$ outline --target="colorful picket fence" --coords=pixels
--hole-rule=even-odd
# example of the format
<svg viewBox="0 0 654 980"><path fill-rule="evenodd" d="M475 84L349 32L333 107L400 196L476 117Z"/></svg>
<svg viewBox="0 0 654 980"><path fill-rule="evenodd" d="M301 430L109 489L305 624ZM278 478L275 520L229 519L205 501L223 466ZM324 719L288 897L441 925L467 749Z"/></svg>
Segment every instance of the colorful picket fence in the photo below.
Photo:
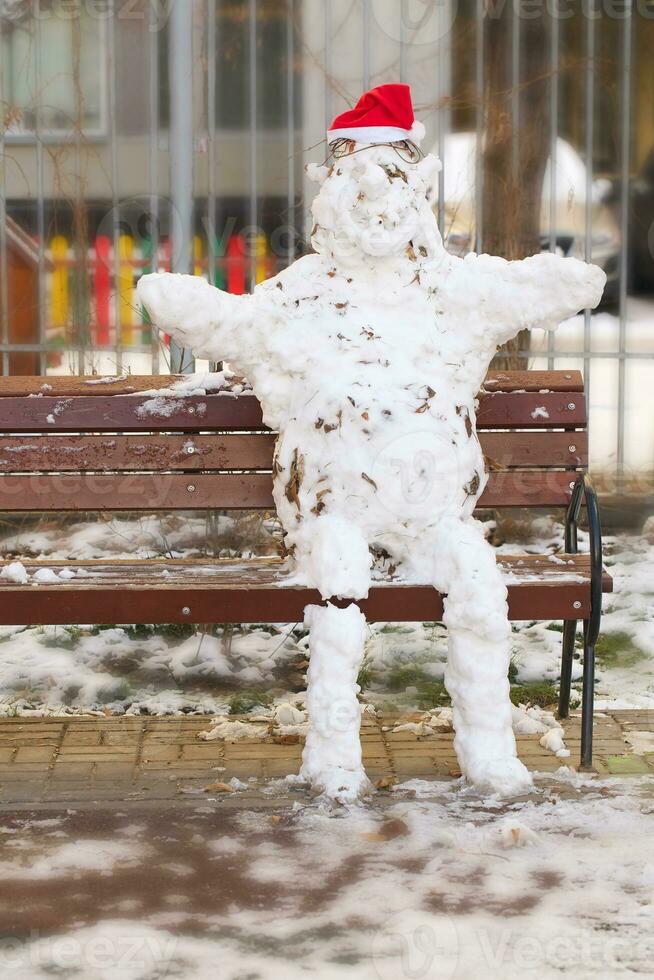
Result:
<svg viewBox="0 0 654 980"><path fill-rule="evenodd" d="M57 348L81 341L87 346L97 348L121 347L125 349L146 347L152 344L152 330L147 316L136 301L135 288L141 275L154 271L169 271L171 267L171 249L169 239L161 240L155 256L152 242L146 239L135 240L131 235L120 235L115 250L113 240L106 236L98 236L82 262L71 243L63 234L52 238L46 251L48 273L46 281L46 320L48 340ZM243 294L253 286L276 274L281 265L272 253L266 236L260 233L250 245L243 235L231 235L221 255L216 247L210 255L206 241L197 235L193 242L193 273L234 294ZM85 297L87 309L79 309L79 295ZM79 289L81 276L85 288Z"/></svg>

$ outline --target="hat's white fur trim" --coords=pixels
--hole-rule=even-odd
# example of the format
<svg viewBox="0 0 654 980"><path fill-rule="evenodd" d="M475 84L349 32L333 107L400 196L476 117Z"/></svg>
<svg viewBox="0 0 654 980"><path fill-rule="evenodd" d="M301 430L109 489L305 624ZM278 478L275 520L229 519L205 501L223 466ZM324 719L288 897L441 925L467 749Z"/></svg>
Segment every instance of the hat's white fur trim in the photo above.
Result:
<svg viewBox="0 0 654 980"><path fill-rule="evenodd" d="M421 123L415 124L411 131L396 127L356 127L330 130L327 134L328 144L338 139L347 139L366 144L382 144L407 140L417 141L414 132L416 125L422 127L422 135L424 135L424 128Z"/></svg>

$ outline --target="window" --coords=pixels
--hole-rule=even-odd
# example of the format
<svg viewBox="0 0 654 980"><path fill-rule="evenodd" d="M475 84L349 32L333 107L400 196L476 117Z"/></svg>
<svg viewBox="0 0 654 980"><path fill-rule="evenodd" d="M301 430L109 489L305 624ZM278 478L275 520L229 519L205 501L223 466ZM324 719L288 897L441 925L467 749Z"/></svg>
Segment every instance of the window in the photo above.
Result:
<svg viewBox="0 0 654 980"><path fill-rule="evenodd" d="M2 95L9 136L33 135L38 127L44 136L70 134L79 129L86 136L101 133L105 127L105 87L104 80L106 14L99 3L96 9L93 4L70 5L67 12L64 4L41 0L37 15L32 4L15 1L5 6L0 17L0 52Z"/></svg>
<svg viewBox="0 0 654 980"><path fill-rule="evenodd" d="M257 127L261 129L283 128L288 122L287 78L290 60L297 77L297 5L291 0L260 0L257 5L256 42L255 60L257 97ZM249 7L247 0L220 0L217 15L217 34L219 50L216 67L216 124L219 128L246 129L250 126L250 30ZM299 118L299 94L301 86L296 76L295 92L294 118ZM289 43L288 18L292 18L293 28Z"/></svg>

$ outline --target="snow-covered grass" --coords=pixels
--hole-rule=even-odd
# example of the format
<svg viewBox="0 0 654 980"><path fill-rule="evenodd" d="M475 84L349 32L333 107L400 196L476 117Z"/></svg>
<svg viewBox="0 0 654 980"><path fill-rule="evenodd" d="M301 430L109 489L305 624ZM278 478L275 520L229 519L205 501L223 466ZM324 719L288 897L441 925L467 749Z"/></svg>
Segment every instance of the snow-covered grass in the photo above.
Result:
<svg viewBox="0 0 654 980"><path fill-rule="evenodd" d="M116 517L93 520L54 521L50 518L36 525L32 519L18 524L14 522L5 526L2 541L2 555L59 560L73 559L81 561L97 559L144 559L156 557L224 557L272 554L277 552L278 527L276 521L252 512L239 512L234 515L216 514L198 516L176 512L171 514Z"/></svg>

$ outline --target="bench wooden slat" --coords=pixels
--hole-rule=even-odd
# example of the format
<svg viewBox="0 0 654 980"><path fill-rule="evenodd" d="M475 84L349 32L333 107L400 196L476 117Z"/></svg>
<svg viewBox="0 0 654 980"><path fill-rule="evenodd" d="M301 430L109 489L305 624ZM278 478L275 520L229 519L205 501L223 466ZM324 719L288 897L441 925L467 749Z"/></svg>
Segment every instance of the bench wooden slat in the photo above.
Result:
<svg viewBox="0 0 654 980"><path fill-rule="evenodd" d="M103 378L95 376L78 377L60 376L41 376L3 377L0 382L0 396L27 396L32 395L83 396L115 395L166 388L186 377L165 375L151 376L136 376L130 375L124 378L116 377ZM583 391L583 379L580 371L489 371L485 384L486 389L496 391Z"/></svg>
<svg viewBox="0 0 654 980"><path fill-rule="evenodd" d="M271 433L240 433L236 434L202 434L191 437L177 434L96 436L92 435L0 436L0 473L25 472L125 471L271 469L275 437ZM546 432L481 432L480 439L483 450L492 463L506 467L586 466L588 457L587 432Z"/></svg>
<svg viewBox="0 0 654 980"><path fill-rule="evenodd" d="M168 396L110 395L29 398L8 396L0 400L0 432L114 432L119 431L152 432L197 431L223 429L263 429L261 407L253 395L233 396L216 394L209 396L190 396L182 398Z"/></svg>
<svg viewBox="0 0 654 980"><path fill-rule="evenodd" d="M588 435L586 431L563 432L541 431L536 430L528 432L513 431L505 432L480 431L480 442L485 455L491 461L503 467L548 467L552 466L575 467L586 467L588 463Z"/></svg>
<svg viewBox="0 0 654 980"><path fill-rule="evenodd" d="M8 476L0 477L0 511L117 511L221 508L219 509L273 508L272 475L268 473L226 474L126 474L79 474Z"/></svg>
<svg viewBox="0 0 654 980"><path fill-rule="evenodd" d="M508 393L488 394L480 399L477 415L477 425L478 429L491 428L567 428L586 425L587 421L585 396L583 392L568 393L564 392L550 393L516 392Z"/></svg>
<svg viewBox="0 0 654 980"><path fill-rule="evenodd" d="M62 511L138 511L211 509L273 509L272 474L262 473L183 474L165 473L79 474L75 473L16 475L0 476L0 512ZM521 507L564 506L569 502L575 471L508 470L490 473L489 482L479 501L479 507Z"/></svg>
<svg viewBox="0 0 654 980"><path fill-rule="evenodd" d="M188 376L172 375L136 375L99 377L101 376L13 376L3 377L0 381L0 396L32 396L53 395L58 397L73 396L116 395L167 388L179 381L184 379L188 380Z"/></svg>
<svg viewBox="0 0 654 980"><path fill-rule="evenodd" d="M91 588L111 580L130 586L143 583L171 585L210 580L220 587L239 585L245 579L248 585L274 584L285 588L290 569L280 557L267 555L250 558L189 557L185 558L106 558L55 560L33 558L22 560L28 575L33 575L39 569L46 568L58 573L65 570L79 574L84 580L77 583ZM497 555L496 559L507 581L523 584L537 577L542 580L562 582L568 578L583 577L585 582L590 582L590 559L588 554L559 553L551 555L537 554ZM611 591L612 578L605 572L604 581L605 591ZM0 589L12 589L15 585L0 577ZM63 580L53 586L71 587L71 580ZM389 579L382 582L385 587L402 581ZM0 560L0 570L8 563L8 559Z"/></svg>
<svg viewBox="0 0 654 980"><path fill-rule="evenodd" d="M275 438L273 433L237 433L239 434L167 435L97 435L0 436L0 473L21 472L129 471L257 469L271 469Z"/></svg>
<svg viewBox="0 0 654 980"><path fill-rule="evenodd" d="M23 398L8 396L0 401L0 432L64 432L87 431L104 432L127 431L195 431L229 429L254 429L263 427L260 404L253 395L213 395L180 398L141 396L96 396ZM512 393L482 394L477 415L477 428L572 428L586 425L586 409L584 393L552 393L516 392Z"/></svg>
<svg viewBox="0 0 654 980"><path fill-rule="evenodd" d="M58 573L64 566L76 574L81 568L88 574L56 583L20 586L0 580L0 625L47 623L55 624L174 623L302 622L304 606L321 600L315 590L286 586L284 563L266 558L246 561L234 560L83 562L25 562L29 572L46 567ZM509 591L509 612L511 619L559 619L588 616L590 604L590 563L587 555L559 556L556 562L542 556L499 557ZM359 603L369 621L437 621L443 617L442 597L430 587L385 581L374 584L368 599ZM605 574L603 588L611 592L611 578Z"/></svg>
<svg viewBox="0 0 654 980"><path fill-rule="evenodd" d="M527 371L490 371L484 384L485 388L490 391L503 391L508 392L525 390L534 392L553 391L584 392L583 374L579 371L535 371L529 370Z"/></svg>

